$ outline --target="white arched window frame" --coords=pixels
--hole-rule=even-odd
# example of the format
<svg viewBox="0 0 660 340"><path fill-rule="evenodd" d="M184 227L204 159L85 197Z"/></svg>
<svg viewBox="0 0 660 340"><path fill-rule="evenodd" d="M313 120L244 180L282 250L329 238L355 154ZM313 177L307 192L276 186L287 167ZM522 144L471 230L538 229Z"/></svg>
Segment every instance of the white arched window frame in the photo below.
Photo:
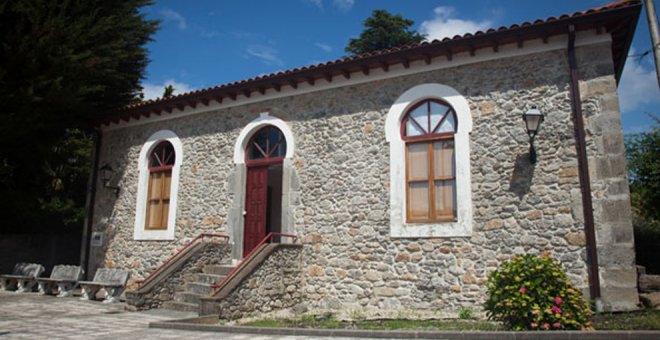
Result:
<svg viewBox="0 0 660 340"><path fill-rule="evenodd" d="M234 148L234 164L244 164L246 159L246 153L247 145L254 134L260 129L270 125L278 128L284 136L286 143L286 152L284 158L285 160L292 159L295 149L293 134L290 128L286 122L274 116L270 116L268 112L262 112L260 116L249 123L242 129L236 141Z"/></svg>
<svg viewBox="0 0 660 340"><path fill-rule="evenodd" d="M390 146L390 236L395 237L459 237L472 236L472 209L470 163L470 140L469 135L472 129L472 119L468 101L454 89L448 86L440 84L421 84L409 89L398 98L389 110L386 120L386 138ZM432 223L407 223L406 216L406 165L405 143L401 135L401 128L402 120L406 112L417 103L429 99L437 99L448 103L455 111L458 127L454 137L455 145L457 214L456 221Z"/></svg>
<svg viewBox="0 0 660 340"><path fill-rule="evenodd" d="M173 240L175 232L176 216L180 169L184 158L182 144L180 140L175 133L169 130L161 130L150 136L141 149L138 160L138 166L139 172L134 233L134 240ZM149 171L149 157L153 149L162 141L167 141L173 146L175 154L175 162L172 168L172 174L170 192L169 208L167 220L167 228L160 230L149 230L145 228L150 169Z"/></svg>

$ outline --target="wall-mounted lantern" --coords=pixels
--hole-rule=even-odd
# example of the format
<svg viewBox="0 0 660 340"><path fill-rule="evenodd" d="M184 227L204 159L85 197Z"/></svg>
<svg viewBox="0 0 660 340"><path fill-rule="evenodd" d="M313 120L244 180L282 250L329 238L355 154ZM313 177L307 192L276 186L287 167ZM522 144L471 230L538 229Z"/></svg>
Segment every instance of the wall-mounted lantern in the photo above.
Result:
<svg viewBox="0 0 660 340"><path fill-rule="evenodd" d="M99 169L101 173L101 177L103 181L103 186L108 189L112 189L115 190L115 195L117 196L119 195L120 187L118 186L112 186L109 184L111 179L112 179L114 172L114 171L110 165L106 163Z"/></svg>
<svg viewBox="0 0 660 340"><path fill-rule="evenodd" d="M534 145L534 141L537 134L544 119L544 115L538 110L536 106L532 106L527 112L523 114L523 120L524 120L528 135L530 139L530 160L532 164L536 163L537 159L536 151Z"/></svg>

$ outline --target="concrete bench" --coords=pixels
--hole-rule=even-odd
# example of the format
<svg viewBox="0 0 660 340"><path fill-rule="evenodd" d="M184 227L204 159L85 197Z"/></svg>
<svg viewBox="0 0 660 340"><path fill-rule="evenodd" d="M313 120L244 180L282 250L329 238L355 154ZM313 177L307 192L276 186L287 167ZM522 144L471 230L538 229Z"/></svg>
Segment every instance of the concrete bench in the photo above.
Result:
<svg viewBox="0 0 660 340"><path fill-rule="evenodd" d="M42 265L33 263L17 263L14 268L11 274L4 275L0 275L0 283L4 290L12 290L16 289L17 292L29 292L33 291L36 285L35 279L44 271L44 267Z"/></svg>
<svg viewBox="0 0 660 340"><path fill-rule="evenodd" d="M83 271L80 266L70 265L55 265L49 278L36 278L40 293L44 295L53 293L53 292L57 287L58 297L64 297L71 296L75 287L77 286L78 280L82 278Z"/></svg>
<svg viewBox="0 0 660 340"><path fill-rule="evenodd" d="M119 296L123 291L130 275L128 271L117 269L101 268L96 271L93 281L80 281L79 283L82 288L82 295L81 299L88 300L94 300L98 291L103 288L105 292L105 296L104 303L111 303L119 301Z"/></svg>

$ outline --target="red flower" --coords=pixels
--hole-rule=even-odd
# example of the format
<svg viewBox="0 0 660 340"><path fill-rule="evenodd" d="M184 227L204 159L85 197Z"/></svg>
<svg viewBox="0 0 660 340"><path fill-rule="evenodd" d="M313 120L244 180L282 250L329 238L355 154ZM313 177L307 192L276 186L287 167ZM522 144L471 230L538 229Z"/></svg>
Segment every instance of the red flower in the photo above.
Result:
<svg viewBox="0 0 660 340"><path fill-rule="evenodd" d="M548 329L550 328L550 324L548 323L544 323L543 326L543 328L547 330Z"/></svg>
<svg viewBox="0 0 660 340"><path fill-rule="evenodd" d="M559 307L555 306L554 305L551 309L551 311L555 313L560 314L562 313L562 311Z"/></svg>
<svg viewBox="0 0 660 340"><path fill-rule="evenodd" d="M562 303L562 299L560 297L556 297L555 299L555 303L558 305L560 305Z"/></svg>
<svg viewBox="0 0 660 340"><path fill-rule="evenodd" d="M522 287L519 289L520 293L525 294L527 290L525 287Z"/></svg>
<svg viewBox="0 0 660 340"><path fill-rule="evenodd" d="M561 326L562 325L558 322L557 322L553 324L553 327L556 328L560 328Z"/></svg>

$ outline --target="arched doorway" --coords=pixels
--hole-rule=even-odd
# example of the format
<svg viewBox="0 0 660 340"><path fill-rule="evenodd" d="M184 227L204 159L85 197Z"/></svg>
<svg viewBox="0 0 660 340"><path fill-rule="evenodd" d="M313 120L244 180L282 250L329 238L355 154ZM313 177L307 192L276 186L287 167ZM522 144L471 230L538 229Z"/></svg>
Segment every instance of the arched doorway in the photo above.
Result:
<svg viewBox="0 0 660 340"><path fill-rule="evenodd" d="M245 198L243 250L243 256L248 255L269 232L282 232L282 183L283 163L286 153L287 146L285 137L281 130L274 126L266 125L257 131L250 139L246 146L245 161L247 168Z"/></svg>

